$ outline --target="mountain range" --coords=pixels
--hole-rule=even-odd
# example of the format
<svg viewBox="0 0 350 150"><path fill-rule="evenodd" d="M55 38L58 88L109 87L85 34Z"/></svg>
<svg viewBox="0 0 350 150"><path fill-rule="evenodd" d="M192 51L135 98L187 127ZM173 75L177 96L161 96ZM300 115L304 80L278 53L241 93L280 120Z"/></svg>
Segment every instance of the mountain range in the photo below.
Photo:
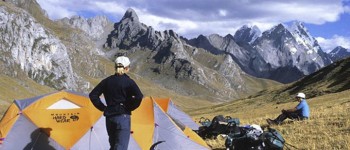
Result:
<svg viewBox="0 0 350 150"><path fill-rule="evenodd" d="M119 55L125 55L131 58L132 70L132 75L138 83L143 81L159 86L160 88L147 94L153 94L161 90L169 90L181 95L190 96L215 102L226 101L240 98L270 87L295 81L320 69L345 56L340 50L331 55L323 52L320 46L301 22L296 22L290 27L283 24L279 24L269 30L261 32L258 27L244 26L233 35L229 34L223 37L216 34L207 36L201 35L193 39L187 39L178 35L174 30L158 31L140 22L136 13L133 9L128 9L122 19L116 23L112 23L107 17L101 16L87 19L79 16L51 21L35 0L13 0L0 3L0 16L1 20L0 27L2 34L0 38L0 61L0 69L2 75L12 78L17 79L19 84L27 86L27 91L31 86L25 81L30 79L42 86L48 87L48 91L66 89L88 92L101 79L113 73L113 60ZM140 88L147 92L149 87L145 86Z"/></svg>
<svg viewBox="0 0 350 150"><path fill-rule="evenodd" d="M332 61L327 54L323 52L316 40L312 37L301 22L295 22L291 27L281 24L276 25L275 27L262 33L256 26L250 27L244 26L236 32L234 36L228 35L224 37L220 37L219 35L211 35L207 37L201 36L195 39L189 40L189 43L194 46L201 47L208 50L214 54L225 53L230 54L237 64L247 73L253 76L261 78L266 78L281 82L282 83L289 83L295 81L303 76L310 74L331 63Z"/></svg>

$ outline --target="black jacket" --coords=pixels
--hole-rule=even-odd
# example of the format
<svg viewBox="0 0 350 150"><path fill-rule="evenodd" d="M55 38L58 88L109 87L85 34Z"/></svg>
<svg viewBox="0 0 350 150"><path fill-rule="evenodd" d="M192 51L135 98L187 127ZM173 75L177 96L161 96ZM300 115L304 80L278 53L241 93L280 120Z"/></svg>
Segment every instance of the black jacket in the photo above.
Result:
<svg viewBox="0 0 350 150"><path fill-rule="evenodd" d="M140 90L136 83L128 76L126 74L122 75L115 75L110 76L103 80L91 91L89 95L90 99L96 108L100 110L100 111L104 111L104 116L109 116L117 114L131 114L131 111L135 109L140 105L143 95ZM102 103L100 97L103 93L106 101L107 107Z"/></svg>

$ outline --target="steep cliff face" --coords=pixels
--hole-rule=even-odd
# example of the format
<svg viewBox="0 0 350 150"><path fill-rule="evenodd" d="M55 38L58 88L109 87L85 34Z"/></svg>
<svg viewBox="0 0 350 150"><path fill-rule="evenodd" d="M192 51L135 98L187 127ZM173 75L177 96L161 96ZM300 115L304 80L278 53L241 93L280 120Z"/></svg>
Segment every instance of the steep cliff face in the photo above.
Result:
<svg viewBox="0 0 350 150"><path fill-rule="evenodd" d="M0 50L4 55L0 55L4 66L18 66L22 71L26 72L28 76L41 84L48 85L57 89L77 89L76 75L74 74L66 47L61 43L59 39L54 36L34 19L31 15L20 9L0 6L0 19L1 17L0 29L2 33L0 36L1 45L0 46ZM16 72L19 70L12 70L14 67L10 67L6 74L16 77Z"/></svg>
<svg viewBox="0 0 350 150"><path fill-rule="evenodd" d="M105 44L105 48L115 48L124 49L132 47L146 47L149 49L156 49L158 50L170 44L166 44L166 41L170 41L167 43L171 43L173 39L179 42L181 41L178 36L175 32L171 30L167 30L162 32L156 31L151 27L149 27L139 21L139 19L136 13L133 9L128 9L123 17L120 22L115 24L115 28L110 34Z"/></svg>

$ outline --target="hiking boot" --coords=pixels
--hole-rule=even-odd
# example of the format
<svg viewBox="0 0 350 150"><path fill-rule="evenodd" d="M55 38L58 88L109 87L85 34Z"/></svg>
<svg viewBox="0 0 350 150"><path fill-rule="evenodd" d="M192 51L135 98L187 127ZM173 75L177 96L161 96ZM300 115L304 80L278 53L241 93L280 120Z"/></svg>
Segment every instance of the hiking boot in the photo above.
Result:
<svg viewBox="0 0 350 150"><path fill-rule="evenodd" d="M268 118L267 120L266 118L266 120L269 125L273 125L277 124L277 122L273 120Z"/></svg>

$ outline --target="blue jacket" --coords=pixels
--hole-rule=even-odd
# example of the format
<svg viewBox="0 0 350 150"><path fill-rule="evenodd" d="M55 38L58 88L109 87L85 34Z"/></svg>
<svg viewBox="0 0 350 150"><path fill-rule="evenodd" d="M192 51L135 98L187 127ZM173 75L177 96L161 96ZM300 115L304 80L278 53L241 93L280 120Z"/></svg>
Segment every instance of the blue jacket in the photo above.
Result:
<svg viewBox="0 0 350 150"><path fill-rule="evenodd" d="M305 117L309 118L310 116L309 107L305 99L302 99L298 105L297 104L296 109L300 112L300 116L301 114L304 118Z"/></svg>

